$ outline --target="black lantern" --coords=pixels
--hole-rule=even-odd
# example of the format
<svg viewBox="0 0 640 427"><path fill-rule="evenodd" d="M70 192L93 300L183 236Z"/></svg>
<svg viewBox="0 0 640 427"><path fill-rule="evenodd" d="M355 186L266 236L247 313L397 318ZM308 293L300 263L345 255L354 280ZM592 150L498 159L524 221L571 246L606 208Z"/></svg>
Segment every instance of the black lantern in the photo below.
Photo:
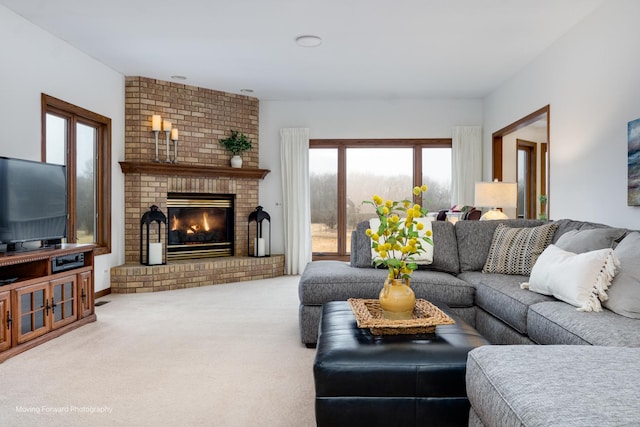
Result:
<svg viewBox="0 0 640 427"><path fill-rule="evenodd" d="M165 234L165 242L168 242L167 229L167 218L157 206L153 205L150 210L142 215L140 229L140 263L146 265L162 265L166 264L166 244L162 244L162 235ZM153 230L150 230L150 224L155 222L158 226L157 233L153 233ZM157 242L150 242L150 233L157 234ZM162 231L162 224L164 224L165 232Z"/></svg>
<svg viewBox="0 0 640 427"><path fill-rule="evenodd" d="M248 255L258 257L267 257L271 255L271 228L270 215L263 210L262 206L258 206L249 216L248 223ZM268 220L268 246L263 236L263 221ZM251 224L255 222L256 225L255 230L255 236L252 240ZM253 240L253 250L251 250L251 244Z"/></svg>

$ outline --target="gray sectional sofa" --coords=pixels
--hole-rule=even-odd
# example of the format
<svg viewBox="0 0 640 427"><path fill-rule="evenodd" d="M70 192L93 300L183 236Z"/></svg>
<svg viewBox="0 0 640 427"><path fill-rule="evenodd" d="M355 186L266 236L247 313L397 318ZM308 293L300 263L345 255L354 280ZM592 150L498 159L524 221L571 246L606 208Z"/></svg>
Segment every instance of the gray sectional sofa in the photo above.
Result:
<svg viewBox="0 0 640 427"><path fill-rule="evenodd" d="M612 397L619 417L610 425L640 424L640 406L623 397L640 395L640 372L637 368L640 354L640 319L624 316L605 308L600 312L580 312L574 306L550 296L523 289L520 284L529 280L529 275L488 273L483 271L488 257L494 255L492 244L496 228L500 223L513 228L536 227L552 224L554 230L550 243L556 244L566 234L563 242L574 252L584 252L615 246L629 234L631 230L613 228L606 225L565 219L549 223L533 220L481 221L433 222L434 258L432 264L413 272L411 284L417 297L444 302L457 314L473 326L495 346L486 346L470 352L467 371L467 387L471 406L470 425L586 425L595 422L606 425L610 412L588 410L575 419L589 422L569 422L571 410L565 407L555 418L547 413L549 405L566 400L570 408L584 410L583 400L567 398L574 393L585 398L586 404L603 392L596 384L619 381L620 386L630 388ZM336 261L317 261L308 264L299 282L300 309L299 314L301 341L309 347L316 343L321 306L325 302L350 298L377 298L387 271L371 267L370 239L364 234L369 222L363 222L352 232L351 263ZM544 381L544 397L534 394L541 386L529 386ZM588 373L590 377L577 379L573 377ZM562 372L571 372L573 382ZM615 360L619 355L622 363L618 365ZM568 345L584 344L578 348ZM604 367L594 371L595 365Z"/></svg>

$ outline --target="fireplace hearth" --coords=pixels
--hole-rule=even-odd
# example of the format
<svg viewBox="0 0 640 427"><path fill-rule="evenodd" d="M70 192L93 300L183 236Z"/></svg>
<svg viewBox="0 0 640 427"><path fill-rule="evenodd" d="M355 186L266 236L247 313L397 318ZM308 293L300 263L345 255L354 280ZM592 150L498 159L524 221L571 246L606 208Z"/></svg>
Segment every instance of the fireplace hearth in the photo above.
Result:
<svg viewBox="0 0 640 427"><path fill-rule="evenodd" d="M234 195L224 194L201 194L169 193L167 200L169 237L167 249L167 259L171 260L234 256Z"/></svg>

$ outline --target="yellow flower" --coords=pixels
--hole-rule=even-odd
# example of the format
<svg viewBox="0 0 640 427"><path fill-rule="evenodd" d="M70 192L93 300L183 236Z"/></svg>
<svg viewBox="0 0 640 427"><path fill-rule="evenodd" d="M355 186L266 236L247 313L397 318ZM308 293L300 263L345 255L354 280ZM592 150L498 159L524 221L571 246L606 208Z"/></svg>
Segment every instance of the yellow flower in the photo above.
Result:
<svg viewBox="0 0 640 427"><path fill-rule="evenodd" d="M431 237L432 235L432 230L427 230L425 233L427 237ZM418 224L421 225L423 224Z"/></svg>
<svg viewBox="0 0 640 427"><path fill-rule="evenodd" d="M380 221L378 228L367 229L366 233L371 239L371 245L376 254L374 262L376 266L383 265L389 270L389 277L395 279L410 279L414 266L413 257L425 251L425 246L433 243L423 238L417 239L415 230L424 230L424 224L414 220L423 216L425 211L421 208L421 204L414 204L408 200L395 201L383 199L378 195L373 195L371 200L363 202L373 206ZM427 185L413 187L412 192L416 196L427 190ZM427 232L427 236L431 236L431 232Z"/></svg>
<svg viewBox="0 0 640 427"><path fill-rule="evenodd" d="M428 186L424 184L421 187L422 192L424 192L428 191Z"/></svg>

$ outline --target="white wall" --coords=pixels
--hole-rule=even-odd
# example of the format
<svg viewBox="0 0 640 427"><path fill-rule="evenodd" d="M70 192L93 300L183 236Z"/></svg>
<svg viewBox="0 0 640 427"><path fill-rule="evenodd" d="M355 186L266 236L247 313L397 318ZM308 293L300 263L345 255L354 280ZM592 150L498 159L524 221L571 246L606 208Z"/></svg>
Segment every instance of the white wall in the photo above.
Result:
<svg viewBox="0 0 640 427"><path fill-rule="evenodd" d="M627 122L640 117L640 54L640 26L636 23L640 12L640 3L636 0L613 0L607 2L566 34L527 67L485 99L484 106L484 159L491 159L491 134L511 123L550 103L550 184L549 203L551 219L569 218L599 222L636 229L640 229L640 207L627 207ZM490 180L491 170L490 160L484 163L484 178Z"/></svg>
<svg viewBox="0 0 640 427"><path fill-rule="evenodd" d="M124 76L80 52L61 40L45 32L4 7L0 6L0 88L0 155L40 161L41 133L41 93L47 94L111 118L112 122L112 186L114 190L112 196L112 254L96 257L95 273L96 291L110 287L109 268L124 263L123 229L124 202L123 197L124 180L117 160L124 160Z"/></svg>
<svg viewBox="0 0 640 427"><path fill-rule="evenodd" d="M286 127L305 127L310 129L310 138L315 139L346 138L450 138L452 127L458 125L480 125L482 121L482 100L463 100L443 99L441 100L373 100L360 101L350 100L293 102L277 101L261 101L259 118L260 126L260 167L272 170L260 184L260 203L272 217L272 253L284 253L282 209L282 199L279 130Z"/></svg>

